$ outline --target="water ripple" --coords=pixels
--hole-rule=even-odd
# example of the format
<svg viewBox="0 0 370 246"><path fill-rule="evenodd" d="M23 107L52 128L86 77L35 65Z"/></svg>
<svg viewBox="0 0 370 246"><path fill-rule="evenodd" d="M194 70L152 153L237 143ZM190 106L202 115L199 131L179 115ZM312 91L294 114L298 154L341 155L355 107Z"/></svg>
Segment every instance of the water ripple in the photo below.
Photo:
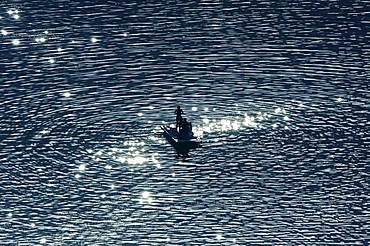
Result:
<svg viewBox="0 0 370 246"><path fill-rule="evenodd" d="M52 2L34 0L26 3L5 1L0 4L0 59L2 68L0 82L0 145L1 175L0 224L3 232L0 236L1 245L196 245L281 245L285 244L318 245L366 245L369 241L368 215L369 171L368 151L369 139L369 87L368 83L369 43L366 14L368 1L295 2L241 1L224 2L214 1L188 2L168 1L131 3L63 0ZM203 139L203 148L192 151L189 159L178 158L165 139L155 134L163 124L174 124L173 109L180 104L193 124L195 133Z"/></svg>

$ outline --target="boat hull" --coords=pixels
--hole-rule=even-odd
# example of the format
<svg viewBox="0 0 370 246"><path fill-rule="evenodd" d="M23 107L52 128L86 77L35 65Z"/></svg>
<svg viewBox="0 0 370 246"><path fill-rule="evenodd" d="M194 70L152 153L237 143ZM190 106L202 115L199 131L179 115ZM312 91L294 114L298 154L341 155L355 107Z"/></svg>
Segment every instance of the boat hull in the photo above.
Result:
<svg viewBox="0 0 370 246"><path fill-rule="evenodd" d="M166 126L162 126L163 134L163 135L170 144L176 149L177 153L182 154L188 154L189 150L191 149L195 149L200 147L201 142L193 138L188 140L184 140L178 139L179 134L178 133L175 128L171 128Z"/></svg>

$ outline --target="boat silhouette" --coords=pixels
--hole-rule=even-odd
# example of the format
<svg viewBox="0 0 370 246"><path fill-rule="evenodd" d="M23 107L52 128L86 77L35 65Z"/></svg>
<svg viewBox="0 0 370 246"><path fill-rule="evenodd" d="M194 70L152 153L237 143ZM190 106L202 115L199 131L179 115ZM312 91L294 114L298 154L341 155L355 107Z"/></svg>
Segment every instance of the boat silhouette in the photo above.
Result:
<svg viewBox="0 0 370 246"><path fill-rule="evenodd" d="M163 130L162 134L166 139L175 149L178 155L184 156L188 156L188 154L191 149L195 149L201 147L201 142L198 138L194 136L193 132L189 128L189 132L183 132L179 127L161 126L162 131Z"/></svg>

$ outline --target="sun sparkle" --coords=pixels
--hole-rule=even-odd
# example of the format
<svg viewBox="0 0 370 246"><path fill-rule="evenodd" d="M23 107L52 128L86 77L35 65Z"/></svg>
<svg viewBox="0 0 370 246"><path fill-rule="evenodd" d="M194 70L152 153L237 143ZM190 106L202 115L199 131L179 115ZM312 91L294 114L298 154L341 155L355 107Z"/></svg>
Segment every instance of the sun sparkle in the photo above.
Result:
<svg viewBox="0 0 370 246"><path fill-rule="evenodd" d="M145 190L142 194L142 197L145 199L149 198L150 194L150 192L146 191Z"/></svg>

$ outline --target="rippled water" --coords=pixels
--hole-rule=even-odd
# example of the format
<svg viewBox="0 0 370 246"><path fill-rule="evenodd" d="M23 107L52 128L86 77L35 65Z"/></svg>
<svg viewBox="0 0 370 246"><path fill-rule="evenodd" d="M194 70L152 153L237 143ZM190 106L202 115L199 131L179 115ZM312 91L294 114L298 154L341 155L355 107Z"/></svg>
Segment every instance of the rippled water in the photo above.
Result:
<svg viewBox="0 0 370 246"><path fill-rule="evenodd" d="M119 1L1 1L0 6L1 50L0 109L0 158L1 162L0 245L368 245L370 241L369 164L369 78L370 42L368 1L193 1L143 1L123 3ZM180 104L203 142L203 148L191 151L189 159L178 158L165 139L156 134L160 125L174 123L174 108Z"/></svg>

